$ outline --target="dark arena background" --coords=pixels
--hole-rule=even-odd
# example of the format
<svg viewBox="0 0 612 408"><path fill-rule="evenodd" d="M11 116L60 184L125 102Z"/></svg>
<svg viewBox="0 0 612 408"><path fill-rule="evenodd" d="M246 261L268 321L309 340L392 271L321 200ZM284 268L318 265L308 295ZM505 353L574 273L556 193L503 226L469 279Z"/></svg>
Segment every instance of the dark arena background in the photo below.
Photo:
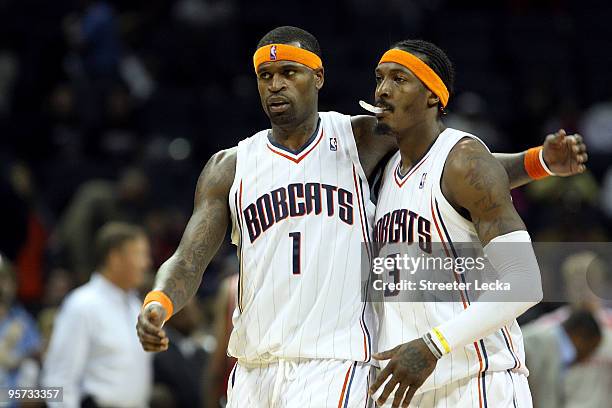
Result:
<svg viewBox="0 0 612 408"><path fill-rule="evenodd" d="M175 251L192 209L195 185L200 171L211 155L269 126L258 95L252 60L258 40L273 27L293 24L317 36L323 52L326 82L319 96L320 110L364 115L358 100L373 101L374 69L382 52L399 39L418 38L434 42L446 52L455 66L456 80L444 123L480 136L494 152L517 152L542 144L546 136L560 128L582 135L588 148L588 171L570 178L549 178L512 191L513 201L535 242L609 242L612 232L612 5L605 1L513 0L490 2L427 0L352 0L311 2L224 0L76 0L68 1L0 0L0 329L0 387L42 387L48 347L62 300L70 291L88 281L96 267L95 238L97 230L110 221L128 222L143 227L150 243L152 260L140 289L144 295L151 287L156 269ZM146 393L152 407L220 407L225 401L225 382L234 362L225 356L234 302L238 261L228 238L206 272L196 299L166 326L175 347L152 358ZM567 407L612 407L608 393L612 386L612 302L584 291L568 296L567 302L542 303L520 318L522 325L559 325L578 303L597 317L604 339L590 358L570 369L564 379L567 389L580 389L580 397L564 397ZM571 291L568 279L597 267L610 274L610 264L587 251L576 254L558 253L559 290Z"/></svg>

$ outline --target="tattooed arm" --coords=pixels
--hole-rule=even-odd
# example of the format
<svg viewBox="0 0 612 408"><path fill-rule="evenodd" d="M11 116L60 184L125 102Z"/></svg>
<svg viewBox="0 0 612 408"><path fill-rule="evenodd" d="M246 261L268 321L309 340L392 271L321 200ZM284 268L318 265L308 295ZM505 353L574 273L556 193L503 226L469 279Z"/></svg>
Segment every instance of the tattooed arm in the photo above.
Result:
<svg viewBox="0 0 612 408"><path fill-rule="evenodd" d="M586 146L583 141L581 136L577 134L567 136L564 130L560 130L547 136L543 145L543 154L544 160L553 173L559 176L569 176L581 173L586 169L585 164L588 158ZM362 115L352 117L351 122L361 164L369 180L382 161L397 151L397 145L394 137L387 135L381 135L374 133L377 121L373 116ZM494 157L501 163L506 172L510 182L509 188L513 189L529 183L533 181L526 172L524 164L525 151L518 153L493 153Z"/></svg>
<svg viewBox="0 0 612 408"><path fill-rule="evenodd" d="M439 356L461 348L496 331L534 305L541 299L541 286L538 267L524 224L514 208L510 198L508 177L501 164L476 140L467 138L460 141L450 152L445 163L441 185L444 196L457 211L468 211L482 245L486 246L485 253L504 283L509 276L513 284L533 289L525 298L512 298L513 291L503 299L486 291L476 302L473 298L471 305L450 320L435 328L434 333L442 333L444 340L433 346L440 354L436 357L424 339L416 339L373 356L379 360L390 360L370 389L373 394L391 376L378 399L379 404L384 403L397 386L392 407L407 406L417 390L434 371ZM516 240L513 234L518 234L521 240ZM511 246L506 243L513 240Z"/></svg>
<svg viewBox="0 0 612 408"><path fill-rule="evenodd" d="M154 289L164 292L172 301L174 312L178 312L197 291L204 271L219 248L226 234L229 218L228 196L235 175L236 157L236 148L217 152L208 162L201 173L197 184L194 203L194 209L177 250L160 268L157 274ZM165 316L165 311L158 303L151 303L143 310L138 319L137 330L141 342L145 351L162 351L167 348L168 340L161 326L171 316Z"/></svg>
<svg viewBox="0 0 612 408"><path fill-rule="evenodd" d="M533 180L528 175L524 165L525 151L518 153L493 153L493 156L501 163L507 174L510 181L510 188L515 188L528 184Z"/></svg>
<svg viewBox="0 0 612 408"><path fill-rule="evenodd" d="M483 247L493 238L516 230L525 230L525 226L512 203L509 191L509 178L501 164L490 154L482 144L475 140L466 138L459 142L449 153L443 173L441 185L443 193L451 205L459 211L464 209L468 211Z"/></svg>
<svg viewBox="0 0 612 408"><path fill-rule="evenodd" d="M159 269L155 283L155 290L161 290L169 296L173 303L175 312L180 310L195 293L199 286L205 269L219 248L225 236L229 219L229 210L228 201L229 193L234 177L236 160L235 149L230 149L216 154L208 161L199 178L196 189L193 213L189 221L177 250Z"/></svg>
<svg viewBox="0 0 612 408"><path fill-rule="evenodd" d="M479 238L483 246L483 251L491 267L488 271L494 273L492 282L507 288L501 291L493 290L477 290L470 306L454 317L429 332L445 343L446 353L462 348L499 330L505 325L512 322L526 311L541 301L543 296L540 272L529 234L512 204L507 190L508 182L506 174L481 144L473 140L462 140L449 154L442 181L444 194L454 206L460 206L468 210Z"/></svg>

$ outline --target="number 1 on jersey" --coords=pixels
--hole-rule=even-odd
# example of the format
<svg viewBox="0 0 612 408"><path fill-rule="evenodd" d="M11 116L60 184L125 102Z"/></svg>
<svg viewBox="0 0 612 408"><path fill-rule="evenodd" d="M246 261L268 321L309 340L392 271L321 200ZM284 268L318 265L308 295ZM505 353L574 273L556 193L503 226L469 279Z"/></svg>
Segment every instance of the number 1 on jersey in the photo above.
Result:
<svg viewBox="0 0 612 408"><path fill-rule="evenodd" d="M292 270L294 275L297 275L301 273L301 267L300 263L301 259L301 232L292 232L288 234L292 241Z"/></svg>

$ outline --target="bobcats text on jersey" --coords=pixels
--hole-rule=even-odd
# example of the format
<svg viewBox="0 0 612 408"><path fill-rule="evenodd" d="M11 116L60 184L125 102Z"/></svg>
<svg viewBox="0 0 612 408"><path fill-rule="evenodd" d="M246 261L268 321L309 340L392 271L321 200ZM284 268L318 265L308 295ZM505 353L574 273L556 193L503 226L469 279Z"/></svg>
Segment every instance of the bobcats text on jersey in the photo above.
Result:
<svg viewBox="0 0 612 408"><path fill-rule="evenodd" d="M263 233L275 224L289 217L298 217L310 215L318 216L322 214L332 217L337 214L341 221L349 225L353 225L353 194L345 189L332 185L320 183L293 183L285 187L280 187L260 196L255 202L248 205L243 212L251 244Z"/></svg>
<svg viewBox="0 0 612 408"><path fill-rule="evenodd" d="M388 242L393 243L407 243L411 244L418 241L420 249L431 254L432 250L431 223L428 219L414 212L407 209L397 209L390 212L388 212L377 221L374 228L374 241L383 244Z"/></svg>

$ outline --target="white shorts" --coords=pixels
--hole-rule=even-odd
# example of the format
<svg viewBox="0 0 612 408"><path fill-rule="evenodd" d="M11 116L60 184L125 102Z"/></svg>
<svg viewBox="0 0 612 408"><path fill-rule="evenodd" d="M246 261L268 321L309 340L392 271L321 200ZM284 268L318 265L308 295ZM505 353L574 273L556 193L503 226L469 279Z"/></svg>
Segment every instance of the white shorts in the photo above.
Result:
<svg viewBox="0 0 612 408"><path fill-rule="evenodd" d="M467 377L423 393L417 393L413 398L410 404L410 408L445 408L449 407L458 408L483 408L487 407L494 408L532 408L532 400L526 375L505 371L487 372L475 377ZM387 400L383 407L391 407L393 400L393 394ZM384 385L376 392L375 397L379 397Z"/></svg>
<svg viewBox="0 0 612 408"><path fill-rule="evenodd" d="M298 360L279 360L267 365L253 366L238 362L232 371L228 383L228 397L227 408L287 407L314 408L363 408L371 406L368 391L371 369L371 365L353 361L321 359Z"/></svg>

